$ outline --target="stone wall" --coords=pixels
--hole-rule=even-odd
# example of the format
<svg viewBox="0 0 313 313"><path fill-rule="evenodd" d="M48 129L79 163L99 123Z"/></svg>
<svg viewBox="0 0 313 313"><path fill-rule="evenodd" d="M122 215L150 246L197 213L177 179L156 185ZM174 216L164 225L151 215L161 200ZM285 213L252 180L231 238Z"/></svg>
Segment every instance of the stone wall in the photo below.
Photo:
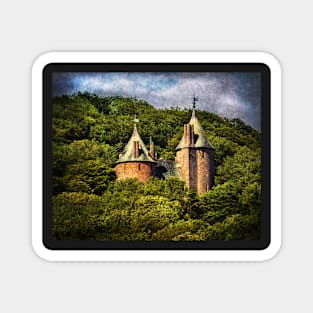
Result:
<svg viewBox="0 0 313 313"><path fill-rule="evenodd" d="M214 181L214 150L206 148L195 148L187 147L181 149L176 152L176 157L175 161L181 177L185 182L188 189L194 190L199 194L203 194L212 188ZM134 161L130 162L118 163L115 167L116 174L118 180L129 178L136 178L142 182L146 183L151 176L155 176L156 174L155 164L147 162L142 162Z"/></svg>
<svg viewBox="0 0 313 313"><path fill-rule="evenodd" d="M190 182L189 163L189 148L184 148L182 149L177 151L175 161L179 172L182 179L185 183L188 189L189 187L190 189Z"/></svg>
<svg viewBox="0 0 313 313"><path fill-rule="evenodd" d="M141 181L145 183L147 182L150 177L155 175L155 168L154 164L147 162L128 162L126 163L118 163L115 167L116 175L118 180L129 178L136 178Z"/></svg>
<svg viewBox="0 0 313 313"><path fill-rule="evenodd" d="M206 192L212 188L214 181L214 150L206 148L195 148L187 147L181 149L177 151L176 156L176 163L178 167L181 178L185 181L187 188L195 190L198 194L202 194Z"/></svg>
<svg viewBox="0 0 313 313"><path fill-rule="evenodd" d="M197 190L197 170L196 153L196 149L187 147L181 149L176 152L176 157L175 161L179 170L181 177L185 182L187 188Z"/></svg>
<svg viewBox="0 0 313 313"><path fill-rule="evenodd" d="M198 172L197 179L197 190L198 194L202 194L206 192L211 189L213 185L214 169L214 151L210 149L206 149L202 148L202 149L197 150L197 174Z"/></svg>

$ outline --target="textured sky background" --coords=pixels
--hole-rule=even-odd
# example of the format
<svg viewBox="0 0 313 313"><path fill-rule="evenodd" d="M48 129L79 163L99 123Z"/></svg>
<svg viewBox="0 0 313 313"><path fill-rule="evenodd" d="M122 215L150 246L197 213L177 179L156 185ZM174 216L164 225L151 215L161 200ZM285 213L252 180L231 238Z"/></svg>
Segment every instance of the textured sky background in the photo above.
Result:
<svg viewBox="0 0 313 313"><path fill-rule="evenodd" d="M146 73L131 72L119 73L76 73L69 72L65 73L53 73L52 87L54 96L70 94L77 92L87 92L96 94L102 96L128 96L146 100L151 104L159 108L166 108L178 106L184 108L191 108L193 95L196 95L199 99L197 106L198 109L215 113L221 116L225 116L229 118L239 118L249 124L256 129L260 129L261 95L261 78L259 73L200 73L196 72L180 73Z"/></svg>

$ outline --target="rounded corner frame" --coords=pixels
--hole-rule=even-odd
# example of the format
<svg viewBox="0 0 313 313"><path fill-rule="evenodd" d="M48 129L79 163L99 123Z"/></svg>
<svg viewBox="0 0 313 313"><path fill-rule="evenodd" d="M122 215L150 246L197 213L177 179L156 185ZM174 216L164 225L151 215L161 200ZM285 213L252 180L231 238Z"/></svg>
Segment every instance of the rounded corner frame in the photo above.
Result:
<svg viewBox="0 0 313 313"><path fill-rule="evenodd" d="M282 202L282 167L281 163L282 153L282 114L281 91L281 65L277 58L267 52L122 52L47 52L37 57L32 66L32 248L40 258L49 261L162 261L172 262L177 261L181 262L232 261L266 261L275 257L280 252L282 241L282 224L281 220ZM42 206L43 200L42 187L42 174L43 168L42 155L43 139L42 130L43 112L42 108L43 90L43 71L48 64L60 62L66 63L111 62L135 62L139 63L150 62L175 62L240 63L261 63L267 66L270 70L271 128L271 142L270 146L271 154L271 197L270 230L271 236L270 241L266 248L259 250L159 250L56 250L47 248L43 241L43 221Z"/></svg>

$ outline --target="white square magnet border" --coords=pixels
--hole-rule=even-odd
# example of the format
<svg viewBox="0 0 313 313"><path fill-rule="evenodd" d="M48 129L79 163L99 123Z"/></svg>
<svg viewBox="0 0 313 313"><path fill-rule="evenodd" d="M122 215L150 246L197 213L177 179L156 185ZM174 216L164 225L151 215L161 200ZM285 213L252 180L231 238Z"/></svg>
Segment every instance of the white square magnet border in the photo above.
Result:
<svg viewBox="0 0 313 313"><path fill-rule="evenodd" d="M42 258L53 261L260 261L272 258L279 250L281 243L281 71L280 66L276 59L269 54L261 52L51 52L41 56L34 62L32 76L32 128L32 241L34 250ZM270 244L264 249L193 249L182 250L161 249L157 250L143 249L133 250L113 249L52 249L43 243L44 234L43 193L43 106L44 89L43 84L43 71L50 64L75 64L131 63L135 64L160 63L175 64L179 63L200 64L242 64L253 63L266 65L270 71L270 135L270 165L271 198L270 221Z"/></svg>

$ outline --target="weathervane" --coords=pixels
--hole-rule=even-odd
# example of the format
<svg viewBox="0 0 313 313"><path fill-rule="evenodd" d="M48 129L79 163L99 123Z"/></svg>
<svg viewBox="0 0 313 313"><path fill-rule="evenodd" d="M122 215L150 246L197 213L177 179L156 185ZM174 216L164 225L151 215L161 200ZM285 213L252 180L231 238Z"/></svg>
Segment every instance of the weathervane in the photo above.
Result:
<svg viewBox="0 0 313 313"><path fill-rule="evenodd" d="M193 99L193 109L195 109L196 103L198 100L199 102L199 98L194 96Z"/></svg>

